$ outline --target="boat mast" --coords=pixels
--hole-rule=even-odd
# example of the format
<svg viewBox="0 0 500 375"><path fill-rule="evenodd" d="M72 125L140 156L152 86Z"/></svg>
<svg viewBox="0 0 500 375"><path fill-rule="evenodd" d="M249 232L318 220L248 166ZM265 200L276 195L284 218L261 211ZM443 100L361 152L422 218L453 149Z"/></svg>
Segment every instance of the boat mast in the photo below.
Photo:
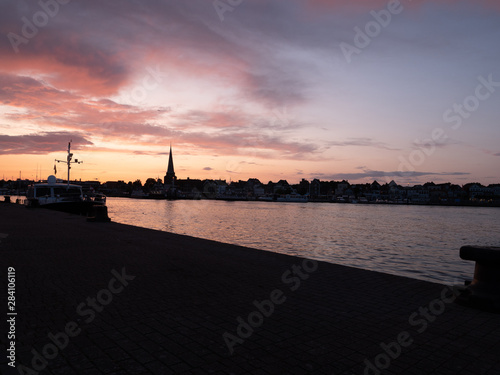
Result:
<svg viewBox="0 0 500 375"><path fill-rule="evenodd" d="M59 163L59 162L66 163L67 165L67 188L69 191L70 179L70 175L71 163L81 164L84 161L80 161L77 159L76 158L73 162L72 160L73 154L70 150L72 141L71 141L69 142L68 143L68 148L67 152L68 152L66 161L62 160L59 160L55 159L55 161Z"/></svg>

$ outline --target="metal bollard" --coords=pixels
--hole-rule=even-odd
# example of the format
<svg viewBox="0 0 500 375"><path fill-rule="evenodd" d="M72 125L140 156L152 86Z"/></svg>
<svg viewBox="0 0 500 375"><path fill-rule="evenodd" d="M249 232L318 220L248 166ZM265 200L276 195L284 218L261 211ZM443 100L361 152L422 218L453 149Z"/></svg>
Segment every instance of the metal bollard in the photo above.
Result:
<svg viewBox="0 0 500 375"><path fill-rule="evenodd" d="M460 250L460 257L465 260L470 260L475 261L474 279L470 284L466 286L462 293L457 298L457 303L468 306L488 311L500 313L500 247L463 246Z"/></svg>
<svg viewBox="0 0 500 375"><path fill-rule="evenodd" d="M107 206L103 205L96 205L92 207L92 210L93 216L87 218L87 221L92 222L110 222L111 220L108 216L108 211Z"/></svg>

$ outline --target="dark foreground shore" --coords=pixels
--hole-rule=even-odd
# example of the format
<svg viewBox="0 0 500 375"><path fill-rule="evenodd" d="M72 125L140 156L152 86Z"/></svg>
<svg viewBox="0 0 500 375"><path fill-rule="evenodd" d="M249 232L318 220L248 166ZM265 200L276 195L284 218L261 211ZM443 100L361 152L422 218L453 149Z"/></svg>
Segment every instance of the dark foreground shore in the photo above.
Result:
<svg viewBox="0 0 500 375"><path fill-rule="evenodd" d="M114 223L92 223L79 216L43 210L30 210L18 205L0 203L0 285L3 315L0 365L2 374L327 374L500 374L500 315L466 308L453 303L449 288L443 285L288 256ZM12 340L14 344L16 369L9 366ZM15 305L8 305L8 287L14 288Z"/></svg>

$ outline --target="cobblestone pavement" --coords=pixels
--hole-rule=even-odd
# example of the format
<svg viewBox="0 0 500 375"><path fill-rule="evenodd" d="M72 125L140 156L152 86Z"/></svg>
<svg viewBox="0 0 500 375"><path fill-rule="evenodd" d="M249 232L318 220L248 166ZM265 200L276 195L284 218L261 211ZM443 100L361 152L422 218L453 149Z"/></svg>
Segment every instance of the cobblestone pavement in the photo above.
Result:
<svg viewBox="0 0 500 375"><path fill-rule="evenodd" d="M32 210L13 204L0 203L0 249L2 308L7 313L7 267L15 267L16 300L15 343L18 369L12 372L5 354L0 359L1 373L30 374L342 374L500 374L500 315L467 308L454 304L448 287L412 279L341 266L114 223L91 223L78 216L43 210ZM6 343L9 326L4 315L2 330L2 353L7 353Z"/></svg>

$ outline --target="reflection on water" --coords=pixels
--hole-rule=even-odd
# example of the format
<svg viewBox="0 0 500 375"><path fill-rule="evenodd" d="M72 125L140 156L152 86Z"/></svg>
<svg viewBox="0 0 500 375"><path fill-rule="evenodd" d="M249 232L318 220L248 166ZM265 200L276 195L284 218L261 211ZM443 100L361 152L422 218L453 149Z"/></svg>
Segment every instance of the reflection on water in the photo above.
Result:
<svg viewBox="0 0 500 375"><path fill-rule="evenodd" d="M340 264L436 282L449 283L470 279L473 274L474 263L459 259L459 248L464 245L481 245L500 246L500 208L381 205L369 205L313 203L195 201L137 200L122 198L108 198L109 214L113 221L134 225L299 256Z"/></svg>

